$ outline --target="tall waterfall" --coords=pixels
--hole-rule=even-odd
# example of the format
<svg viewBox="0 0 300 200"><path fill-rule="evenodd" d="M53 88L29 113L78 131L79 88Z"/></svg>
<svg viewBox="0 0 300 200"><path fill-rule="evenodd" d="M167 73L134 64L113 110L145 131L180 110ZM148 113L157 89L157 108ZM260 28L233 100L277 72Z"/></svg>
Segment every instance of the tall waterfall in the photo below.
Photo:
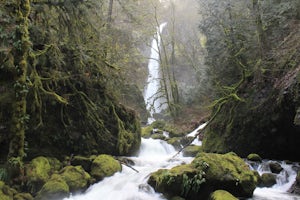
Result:
<svg viewBox="0 0 300 200"><path fill-rule="evenodd" d="M167 23L162 23L157 29L157 31L152 41L151 48L151 52L149 61L148 66L149 75L148 76L147 83L144 94L144 97L147 108L150 114L150 117L149 122L151 123L153 120L153 114L155 113L159 113L164 109L167 107L163 105L165 102L165 98L163 98L163 94L161 91L161 86L160 82L161 78L160 67L160 52L161 38L161 34L163 30Z"/></svg>

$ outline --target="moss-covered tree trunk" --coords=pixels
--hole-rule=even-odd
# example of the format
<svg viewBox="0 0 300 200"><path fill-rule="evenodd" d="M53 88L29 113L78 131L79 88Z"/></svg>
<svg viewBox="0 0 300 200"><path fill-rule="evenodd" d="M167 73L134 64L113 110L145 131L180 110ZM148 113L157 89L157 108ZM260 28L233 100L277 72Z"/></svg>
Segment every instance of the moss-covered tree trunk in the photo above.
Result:
<svg viewBox="0 0 300 200"><path fill-rule="evenodd" d="M14 5L14 11L16 22L16 26L14 46L13 54L14 58L14 67L15 67L13 83L15 92L14 98L12 104L12 116L10 134L10 141L8 157L9 164L17 165L21 163L24 156L24 144L26 124L27 115L26 112L26 98L28 91L27 77L28 59L30 47L31 44L29 39L28 22L28 18L30 11L30 0L15 0Z"/></svg>

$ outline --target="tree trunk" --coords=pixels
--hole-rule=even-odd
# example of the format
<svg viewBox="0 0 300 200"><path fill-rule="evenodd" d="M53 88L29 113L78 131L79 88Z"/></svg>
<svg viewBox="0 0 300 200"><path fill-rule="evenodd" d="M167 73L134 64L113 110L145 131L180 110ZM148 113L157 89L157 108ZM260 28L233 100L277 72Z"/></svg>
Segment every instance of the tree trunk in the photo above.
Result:
<svg viewBox="0 0 300 200"><path fill-rule="evenodd" d="M15 71L14 76L14 85L15 95L12 104L12 117L10 133L10 141L8 157L8 161L10 165L14 165L16 167L20 167L21 164L24 157L24 146L26 123L27 119L26 108L26 98L28 91L27 79L28 57L31 44L29 39L28 22L29 22L28 18L30 11L30 0L16 0L15 6L15 10L16 14L15 16L17 25L15 35L14 51L13 51Z"/></svg>

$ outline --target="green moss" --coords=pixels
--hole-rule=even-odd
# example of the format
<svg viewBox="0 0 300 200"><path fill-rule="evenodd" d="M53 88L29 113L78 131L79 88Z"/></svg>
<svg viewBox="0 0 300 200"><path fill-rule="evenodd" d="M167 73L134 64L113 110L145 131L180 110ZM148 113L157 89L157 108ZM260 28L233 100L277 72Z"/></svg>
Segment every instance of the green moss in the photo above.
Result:
<svg viewBox="0 0 300 200"><path fill-rule="evenodd" d="M141 132L141 136L145 138L149 138L151 135L153 128L152 126L145 126L147 127L142 127Z"/></svg>
<svg viewBox="0 0 300 200"><path fill-rule="evenodd" d="M91 181L91 176L86 172L84 170L82 167L83 166L66 166L66 167L62 169L59 173L64 181L66 182L69 187L70 191L76 191L86 189Z"/></svg>
<svg viewBox="0 0 300 200"><path fill-rule="evenodd" d="M275 175L271 173L265 173L261 175L260 183L259 186L262 187L271 187L276 184L276 175Z"/></svg>
<svg viewBox="0 0 300 200"><path fill-rule="evenodd" d="M192 157L196 156L202 149L202 148L201 146L191 145L187 147L183 150L183 156Z"/></svg>
<svg viewBox="0 0 300 200"><path fill-rule="evenodd" d="M38 193L35 199L36 200L50 200L61 199L68 196L69 194L69 187L62 177L56 174L55 174L53 175L52 175L51 179L44 184L42 188Z"/></svg>
<svg viewBox="0 0 300 200"><path fill-rule="evenodd" d="M62 165L60 161L56 158L52 157L47 157L47 161L48 160L51 167L52 172L53 171L57 171L61 169L62 167Z"/></svg>
<svg viewBox="0 0 300 200"><path fill-rule="evenodd" d="M165 140L166 138L163 134L157 133L153 134L151 136L152 139L156 139Z"/></svg>
<svg viewBox="0 0 300 200"><path fill-rule="evenodd" d="M228 192L224 190L218 190L214 192L213 192L210 197L210 200L237 200L239 199L233 196L233 195Z"/></svg>
<svg viewBox="0 0 300 200"><path fill-rule="evenodd" d="M51 167L49 162L47 158L45 157L39 156L41 157L34 158L26 167L26 173L28 181L27 182L27 186L30 192L32 193L36 193L41 187L49 178L50 170L51 172Z"/></svg>
<svg viewBox="0 0 300 200"><path fill-rule="evenodd" d="M172 145L175 149L179 150L181 147L181 141L180 143L181 137L172 137L174 138L169 138L167 141L167 143Z"/></svg>
<svg viewBox="0 0 300 200"><path fill-rule="evenodd" d="M14 200L33 200L33 198L31 194L27 193L19 193L14 196Z"/></svg>
<svg viewBox="0 0 300 200"><path fill-rule="evenodd" d="M202 163L207 163L208 167L205 171L206 173L206 179L212 182L217 182L227 188L226 190L238 196L244 196L248 197L251 196L258 182L257 177L254 172L250 170L244 160L239 157L234 153L229 153L222 155L223 154L203 153L198 154L196 159L194 159L192 163L195 167L199 167L203 169L203 166L199 165Z"/></svg>
<svg viewBox="0 0 300 200"><path fill-rule="evenodd" d="M18 193L13 189L9 187L6 185L5 184L3 181L0 181L0 199L3 200L13 200L13 199L14 194Z"/></svg>
<svg viewBox="0 0 300 200"><path fill-rule="evenodd" d="M90 172L91 168L92 161L97 157L92 158L92 157L76 156L74 156L71 162L72 165L75 166L79 165L83 167L83 168L86 172Z"/></svg>
<svg viewBox="0 0 300 200"><path fill-rule="evenodd" d="M248 155L247 158L248 160L253 161L257 161L261 162L262 160L262 159L258 154L252 153Z"/></svg>
<svg viewBox="0 0 300 200"><path fill-rule="evenodd" d="M111 156L109 155L101 154L103 155L99 155L92 163L91 170L91 176L95 178L97 180L101 180L105 177L110 176L119 171L121 171L121 167L120 163Z"/></svg>

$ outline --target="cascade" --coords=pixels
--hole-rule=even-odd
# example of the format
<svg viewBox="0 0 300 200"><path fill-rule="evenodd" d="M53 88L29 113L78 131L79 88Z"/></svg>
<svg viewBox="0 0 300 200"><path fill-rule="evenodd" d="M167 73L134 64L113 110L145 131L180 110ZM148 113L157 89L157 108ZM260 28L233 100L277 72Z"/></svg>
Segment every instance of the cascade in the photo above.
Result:
<svg viewBox="0 0 300 200"><path fill-rule="evenodd" d="M159 113L164 109L166 108L165 104L164 104L166 101L161 91L161 86L160 81L161 77L160 70L160 53L161 38L161 34L163 30L167 23L162 23L157 29L157 31L152 41L151 48L151 52L149 61L148 66L149 76L148 74L146 89L145 87L144 97L147 109L148 110L150 114L150 119L149 117L148 123L150 123L154 121L153 116L154 113Z"/></svg>

